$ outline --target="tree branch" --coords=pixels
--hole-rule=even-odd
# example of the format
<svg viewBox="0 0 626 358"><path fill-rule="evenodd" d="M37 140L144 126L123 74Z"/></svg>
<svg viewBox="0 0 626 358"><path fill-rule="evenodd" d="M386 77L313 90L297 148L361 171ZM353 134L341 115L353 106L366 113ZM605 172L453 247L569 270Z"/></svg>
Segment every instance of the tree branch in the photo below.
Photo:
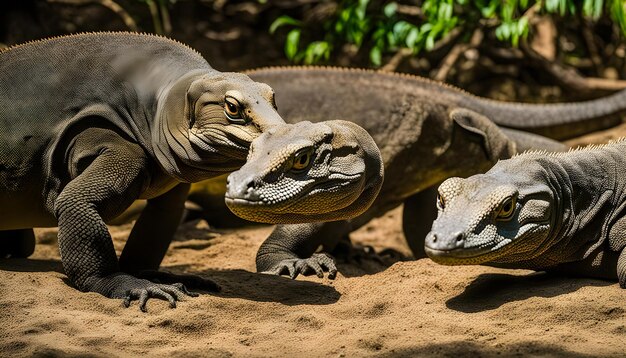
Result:
<svg viewBox="0 0 626 358"><path fill-rule="evenodd" d="M404 59L412 55L413 53L412 49L406 48L402 48L394 54L394 56L383 66L382 66L380 70L386 72L394 72Z"/></svg>
<svg viewBox="0 0 626 358"><path fill-rule="evenodd" d="M123 8L113 0L46 0L50 3L59 3L80 6L91 4L98 4L107 8L117 14L131 31L138 32L140 31L135 21L129 13Z"/></svg>
<svg viewBox="0 0 626 358"><path fill-rule="evenodd" d="M613 80L601 78L586 78L581 75L573 68L564 66L556 62L551 62L543 57L535 51L524 41L521 41L520 47L531 64L542 69L554 77L554 79L562 85L576 91L588 93L598 91L614 91L626 89L626 80Z"/></svg>
<svg viewBox="0 0 626 358"><path fill-rule="evenodd" d="M483 37L483 33L481 29L477 27L473 33L469 43L464 43L456 44L450 51L443 60L433 79L441 82L445 81L447 77L449 72L458 60L461 54L470 49L475 48L481 44Z"/></svg>

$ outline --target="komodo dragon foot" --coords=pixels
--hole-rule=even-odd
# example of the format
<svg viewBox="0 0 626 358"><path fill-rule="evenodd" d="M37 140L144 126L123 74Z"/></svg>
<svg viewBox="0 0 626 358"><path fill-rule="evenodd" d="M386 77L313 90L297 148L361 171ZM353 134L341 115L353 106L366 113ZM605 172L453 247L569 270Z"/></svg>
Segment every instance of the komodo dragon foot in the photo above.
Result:
<svg viewBox="0 0 626 358"><path fill-rule="evenodd" d="M288 274L292 280L294 279L300 274L307 276L315 273L319 278L324 278L324 272L328 272L328 278L333 279L336 277L337 269L333 258L329 255L325 253L315 253L310 258L300 259L287 259L280 261L277 265L266 271L260 273L279 275Z"/></svg>
<svg viewBox="0 0 626 358"><path fill-rule="evenodd" d="M146 305L149 298L157 298L168 301L171 308L176 308L176 301L181 301L184 296L197 297L197 293L188 291L186 287L181 283L167 284L155 283L145 279L141 279L124 273L117 273L101 278L91 282L92 286L91 291L100 293L111 298L122 298L125 307L129 307L131 302L135 300L139 300L139 307L142 312L147 312Z"/></svg>

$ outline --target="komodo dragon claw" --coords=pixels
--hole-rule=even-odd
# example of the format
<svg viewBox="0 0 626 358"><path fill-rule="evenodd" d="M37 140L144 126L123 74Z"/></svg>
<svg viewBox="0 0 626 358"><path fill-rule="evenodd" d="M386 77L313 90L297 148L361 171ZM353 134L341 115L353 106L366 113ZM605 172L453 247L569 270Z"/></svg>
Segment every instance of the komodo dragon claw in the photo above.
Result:
<svg viewBox="0 0 626 358"><path fill-rule="evenodd" d="M165 300L169 302L171 308L176 308L176 301L180 301L186 295L192 297L198 297L197 293L188 291L186 287L182 283L166 284L156 284L146 280L142 280L150 283L144 287L127 290L124 299L124 306L128 308L132 300L139 300L139 306L142 312L147 312L146 305L149 298L157 298Z"/></svg>
<svg viewBox="0 0 626 358"><path fill-rule="evenodd" d="M142 279L122 272L118 272L105 277L98 278L94 277L87 280L87 286L83 288L84 291L97 292L109 298L119 298L123 299L124 306L128 308L133 300L139 300L139 306L142 312L146 312L146 304L149 298L157 298L167 300L172 308L176 308L176 301L182 300L184 296L197 297L197 293L191 292L181 283L165 284L152 282L146 279Z"/></svg>
<svg viewBox="0 0 626 358"><path fill-rule="evenodd" d="M279 275L288 273L291 279L295 279L300 274L307 276L315 273L320 278L324 278L324 272L328 272L328 278L333 280L336 276L337 270L334 260L330 255L323 253L315 253L310 258L302 259L287 259L280 261L277 265L270 269L261 273Z"/></svg>

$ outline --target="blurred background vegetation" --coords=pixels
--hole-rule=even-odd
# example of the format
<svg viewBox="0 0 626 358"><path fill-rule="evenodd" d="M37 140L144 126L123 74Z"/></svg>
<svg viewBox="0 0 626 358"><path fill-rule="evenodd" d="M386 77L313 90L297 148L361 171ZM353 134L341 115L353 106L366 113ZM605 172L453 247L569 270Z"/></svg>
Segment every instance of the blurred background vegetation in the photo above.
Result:
<svg viewBox="0 0 626 358"><path fill-rule="evenodd" d="M397 1L359 0L30 0L0 1L0 47L40 38L87 31L140 31L166 35L188 44L200 51L215 68L226 72L269 65L314 64L377 68L386 71L407 72L451 83L477 94L498 99L543 102L592 98L626 87L626 9L626 0L429 0Z"/></svg>

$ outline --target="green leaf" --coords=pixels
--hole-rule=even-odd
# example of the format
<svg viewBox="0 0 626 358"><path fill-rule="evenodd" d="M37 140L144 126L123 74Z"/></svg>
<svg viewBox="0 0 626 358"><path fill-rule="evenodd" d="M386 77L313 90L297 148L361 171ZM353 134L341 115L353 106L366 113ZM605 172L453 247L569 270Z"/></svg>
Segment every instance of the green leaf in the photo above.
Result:
<svg viewBox="0 0 626 358"><path fill-rule="evenodd" d="M612 17L619 25L621 29L624 36L626 36L626 1L622 0L612 0L611 9L611 13Z"/></svg>
<svg viewBox="0 0 626 358"><path fill-rule="evenodd" d="M384 7L383 11L385 15L385 16L390 17L394 16L397 10L397 3L393 2L391 2Z"/></svg>
<svg viewBox="0 0 626 358"><path fill-rule="evenodd" d="M603 7L604 7L604 1L602 0L596 0L594 9L593 16L594 19L598 19L601 16Z"/></svg>
<svg viewBox="0 0 626 358"><path fill-rule="evenodd" d="M300 38L301 30L299 29L293 29L288 33L285 44L285 54L289 60L294 60L295 57L298 51L298 47Z"/></svg>
<svg viewBox="0 0 626 358"><path fill-rule="evenodd" d="M480 8L481 13L484 18L491 18L495 16L496 11L499 4L499 0L491 0L488 6Z"/></svg>
<svg viewBox="0 0 626 358"><path fill-rule="evenodd" d="M405 42L406 46L410 48L414 48L416 43L417 43L419 35L419 29L415 27L413 27L409 32L406 37Z"/></svg>
<svg viewBox="0 0 626 358"><path fill-rule="evenodd" d="M450 19L452 15L453 8L451 4L444 2L442 2L439 6L438 17L445 20Z"/></svg>
<svg viewBox="0 0 626 358"><path fill-rule="evenodd" d="M358 3L358 5L355 10L355 13L358 19L364 19L365 17L367 6L369 2L369 0L359 0Z"/></svg>
<svg viewBox="0 0 626 358"><path fill-rule="evenodd" d="M316 41L309 44L305 50L304 59L305 64L313 64L318 62L323 59L328 60L330 56L330 44L325 41Z"/></svg>
<svg viewBox="0 0 626 358"><path fill-rule="evenodd" d="M382 62L382 52L380 48L378 47L373 47L370 51L370 61L376 66L380 66Z"/></svg>
<svg viewBox="0 0 626 358"><path fill-rule="evenodd" d="M545 8L547 12L554 13L558 8L559 4L559 0L545 0Z"/></svg>
<svg viewBox="0 0 626 358"><path fill-rule="evenodd" d="M528 18L525 16L523 16L518 20L517 25L517 33L521 36L526 37L528 33L529 29L528 22Z"/></svg>
<svg viewBox="0 0 626 358"><path fill-rule="evenodd" d="M270 25L269 32L270 34L274 34L275 31L279 28L286 25L301 26L302 22L291 17L284 15L279 17Z"/></svg>
<svg viewBox="0 0 626 358"><path fill-rule="evenodd" d="M510 32L509 23L501 23L495 30L495 34L499 41L507 41L510 37Z"/></svg>

